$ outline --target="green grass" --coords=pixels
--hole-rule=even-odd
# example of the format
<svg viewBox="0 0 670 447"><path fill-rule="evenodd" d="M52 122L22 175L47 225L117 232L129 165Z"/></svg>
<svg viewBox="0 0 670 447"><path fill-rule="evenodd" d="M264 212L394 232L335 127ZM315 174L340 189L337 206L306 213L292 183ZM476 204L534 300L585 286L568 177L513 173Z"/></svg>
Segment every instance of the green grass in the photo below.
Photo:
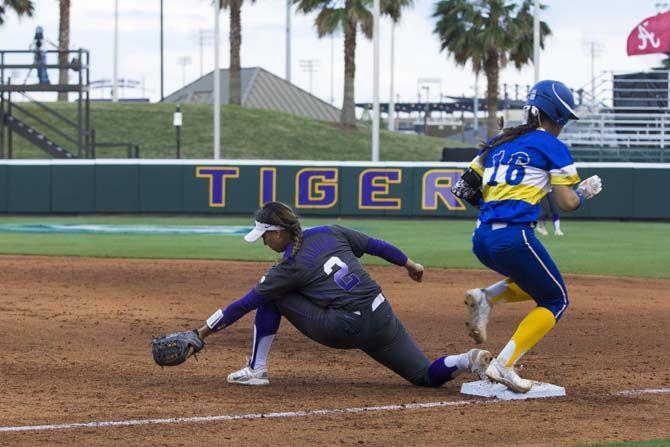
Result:
<svg viewBox="0 0 670 447"><path fill-rule="evenodd" d="M600 222L567 221L562 224L567 235L561 238L551 236L541 238L563 273L670 278L670 224L642 222ZM32 254L113 257L256 260L270 261L276 258L275 254L260 244L247 244L239 237L232 236L168 235L105 235L0 233L0 254ZM364 219L314 219L306 218L303 225L312 226L336 222L355 228L398 245L417 261L432 267L463 268L483 268L470 250L470 241L473 225L472 221L437 219L426 220ZM251 219L239 217L130 217L84 216L80 217L1 217L0 223L76 223L182 225L248 225ZM385 264L381 259L366 256L366 262L373 264Z"/></svg>
<svg viewBox="0 0 670 447"><path fill-rule="evenodd" d="M222 158L274 159L353 160L370 160L370 129L364 125L354 129L344 128L335 123L313 120L279 112L233 106L223 106L221 110L221 130ZM141 158L175 158L175 131L172 125L173 104L93 103L91 107L92 127L96 129L97 141L132 142L141 144ZM439 161L443 146L462 146L444 139L382 131L380 137L381 156L382 160L425 161ZM212 158L213 122L211 105L198 104L183 104L182 158ZM15 137L15 158L49 158L47 154L32 146L20 137ZM76 104L47 104L72 120L76 120ZM126 157L125 149L99 149L98 158ZM53 119L36 106L25 105L31 112L52 123ZM63 145L64 141L45 130L46 135ZM29 118L25 121L34 124ZM39 130L45 127L36 125Z"/></svg>
<svg viewBox="0 0 670 447"><path fill-rule="evenodd" d="M598 444L592 444L576 446L577 447L670 447L670 439L658 439L660 440L637 441L620 442L616 443Z"/></svg>

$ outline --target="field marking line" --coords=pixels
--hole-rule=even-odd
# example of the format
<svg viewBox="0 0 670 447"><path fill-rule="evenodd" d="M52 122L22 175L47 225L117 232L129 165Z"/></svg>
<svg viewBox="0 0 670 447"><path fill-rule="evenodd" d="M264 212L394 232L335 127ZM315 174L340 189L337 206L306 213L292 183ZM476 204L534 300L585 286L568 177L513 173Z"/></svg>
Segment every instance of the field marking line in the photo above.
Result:
<svg viewBox="0 0 670 447"><path fill-rule="evenodd" d="M147 419L137 419L113 421L105 421L46 425L12 426L0 426L0 432L21 432L59 430L82 428L95 428L168 424L198 423L205 422L264 419L274 419L329 415L387 411L397 411L462 406L466 405L496 403L517 401L502 401L494 399L488 400L474 400L467 400L417 403L336 409L323 409L287 412L257 413L234 415L202 416ZM628 390L612 393L618 396L636 396L646 394L670 394L670 388L659 388L657 389L648 389Z"/></svg>

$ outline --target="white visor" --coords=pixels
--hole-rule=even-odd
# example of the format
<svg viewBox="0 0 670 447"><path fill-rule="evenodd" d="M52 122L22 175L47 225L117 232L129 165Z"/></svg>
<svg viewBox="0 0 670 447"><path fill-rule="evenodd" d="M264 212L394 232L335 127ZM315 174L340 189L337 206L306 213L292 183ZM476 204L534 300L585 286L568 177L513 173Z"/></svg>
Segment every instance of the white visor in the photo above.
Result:
<svg viewBox="0 0 670 447"><path fill-rule="evenodd" d="M248 234L243 237L248 242L254 242L260 238L266 231L278 231L284 229L283 227L269 224L262 223L255 220L255 226Z"/></svg>

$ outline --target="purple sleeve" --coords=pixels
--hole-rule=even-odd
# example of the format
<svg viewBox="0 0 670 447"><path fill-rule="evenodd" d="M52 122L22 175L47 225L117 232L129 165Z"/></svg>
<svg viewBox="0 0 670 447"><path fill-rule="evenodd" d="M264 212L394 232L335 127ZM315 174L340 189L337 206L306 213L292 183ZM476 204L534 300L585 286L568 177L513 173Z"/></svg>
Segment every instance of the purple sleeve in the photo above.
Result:
<svg viewBox="0 0 670 447"><path fill-rule="evenodd" d="M234 323L249 312L256 309L272 299L260 294L254 289L252 289L243 297L229 304L223 311L222 317L215 322L210 328L215 332Z"/></svg>
<svg viewBox="0 0 670 447"><path fill-rule="evenodd" d="M365 253L377 256L389 262L399 266L403 266L407 263L408 257L397 247L384 241L370 237L365 248Z"/></svg>

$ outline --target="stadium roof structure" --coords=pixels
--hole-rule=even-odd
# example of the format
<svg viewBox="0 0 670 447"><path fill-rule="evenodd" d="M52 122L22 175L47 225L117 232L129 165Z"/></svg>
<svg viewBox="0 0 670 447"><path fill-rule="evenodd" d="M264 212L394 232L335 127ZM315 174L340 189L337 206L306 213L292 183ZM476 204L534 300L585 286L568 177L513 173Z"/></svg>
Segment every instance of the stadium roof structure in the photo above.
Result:
<svg viewBox="0 0 670 447"><path fill-rule="evenodd" d="M246 107L279 111L323 121L339 121L341 110L306 91L260 67L241 68L241 97L242 105ZM213 82L214 72L212 71L164 98L163 102L172 103L213 103ZM228 85L229 69L220 69L221 104L229 104Z"/></svg>

